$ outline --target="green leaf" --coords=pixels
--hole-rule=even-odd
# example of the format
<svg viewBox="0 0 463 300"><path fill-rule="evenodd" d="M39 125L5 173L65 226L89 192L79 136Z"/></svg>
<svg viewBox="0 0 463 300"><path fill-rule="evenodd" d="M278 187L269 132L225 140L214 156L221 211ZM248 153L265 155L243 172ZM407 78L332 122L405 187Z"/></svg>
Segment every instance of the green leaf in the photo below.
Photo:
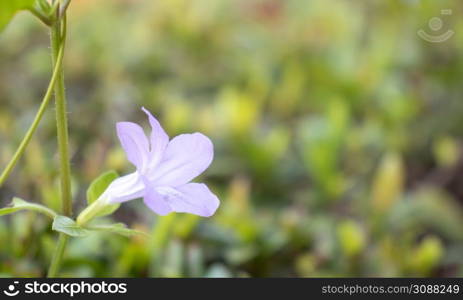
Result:
<svg viewBox="0 0 463 300"><path fill-rule="evenodd" d="M119 175L116 171L111 170L111 171L106 172L101 175L94 180L90 185L87 191L87 202L89 206L95 203L95 202L103 193L112 182L117 179ZM116 204L105 205L105 206L100 208L94 218L109 215L111 214L119 208L120 204L116 203Z"/></svg>
<svg viewBox="0 0 463 300"><path fill-rule="evenodd" d="M14 14L21 10L29 9L33 7L35 0L0 0L0 31L9 23L12 18L13 18Z"/></svg>
<svg viewBox="0 0 463 300"><path fill-rule="evenodd" d="M31 210L39 212L48 216L52 218L52 219L56 217L57 215L54 211L42 205L25 201L19 198L15 197L13 199L10 207L8 207L0 209L0 216L1 216L13 213L22 210Z"/></svg>
<svg viewBox="0 0 463 300"><path fill-rule="evenodd" d="M86 229L78 225L75 221L68 217L64 216L56 216L54 219L52 227L53 230L66 234L73 237L84 237L88 235L89 231Z"/></svg>
<svg viewBox="0 0 463 300"><path fill-rule="evenodd" d="M112 170L107 172L106 172L101 175L94 180L90 185L87 191L87 201L88 205L92 204L93 202L97 200L110 184L114 180L119 177L118 173Z"/></svg>
<svg viewBox="0 0 463 300"><path fill-rule="evenodd" d="M96 225L88 226L87 228L91 230L99 231L103 231L107 232L114 233L128 237L136 235L142 235L146 237L150 236L149 235L141 231L139 231L128 228L125 224L121 223L114 223L116 224L100 225Z"/></svg>

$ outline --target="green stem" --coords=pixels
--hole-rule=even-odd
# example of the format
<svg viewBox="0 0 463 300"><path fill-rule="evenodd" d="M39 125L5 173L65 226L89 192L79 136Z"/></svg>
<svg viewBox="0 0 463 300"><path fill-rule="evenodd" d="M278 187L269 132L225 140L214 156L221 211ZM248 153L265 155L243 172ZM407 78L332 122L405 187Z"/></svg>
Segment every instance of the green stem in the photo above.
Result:
<svg viewBox="0 0 463 300"><path fill-rule="evenodd" d="M57 245L56 246L54 254L48 272L48 276L46 276L50 278L54 278L58 277L58 273L60 268L64 253L67 244L68 238L67 234L61 233L60 233Z"/></svg>
<svg viewBox="0 0 463 300"><path fill-rule="evenodd" d="M47 106L52 97L53 93L53 89L56 82L58 78L59 70L61 66L63 57L64 49L64 42L60 49L53 72L52 76L45 95L33 122L27 132L20 144L14 155L2 173L0 177L0 188L9 176L22 155L27 147L41 120L43 116Z"/></svg>
<svg viewBox="0 0 463 300"><path fill-rule="evenodd" d="M14 197L10 207L7 207L0 210L0 215L4 215L6 210L6 214L11 213L12 213L23 210L30 210L38 212L50 217L52 220L59 215L56 212L49 208L45 206L39 204L28 202L16 197Z"/></svg>
<svg viewBox="0 0 463 300"><path fill-rule="evenodd" d="M72 0L63 0L60 6L59 16L64 16L65 13L71 1Z"/></svg>
<svg viewBox="0 0 463 300"><path fill-rule="evenodd" d="M71 176L69 156L68 126L67 121L66 102L63 69L60 65L58 79L55 85L55 102L56 112L57 134L60 165L61 188L62 214L71 217L72 213L71 184ZM66 37L66 16L64 15L62 19L58 19L52 27L51 34L52 62L57 66L59 50L62 44L64 44ZM58 276L59 271L67 243L68 237L64 234L60 232L58 243L54 253L47 277L54 277Z"/></svg>
<svg viewBox="0 0 463 300"><path fill-rule="evenodd" d="M61 187L62 213L67 216L72 217L71 182L71 174L69 156L68 122L67 119L67 103L65 94L64 75L62 66L60 66L59 71L58 78L55 85L55 106L56 114L57 134L59 157L60 167ZM64 43L66 36L66 18L63 18L62 21L56 22L51 29L51 43L53 64L56 65L60 47L62 43Z"/></svg>
<svg viewBox="0 0 463 300"><path fill-rule="evenodd" d="M30 8L29 11L44 23L45 25L50 26L51 24L50 20L39 11L38 10L34 8Z"/></svg>

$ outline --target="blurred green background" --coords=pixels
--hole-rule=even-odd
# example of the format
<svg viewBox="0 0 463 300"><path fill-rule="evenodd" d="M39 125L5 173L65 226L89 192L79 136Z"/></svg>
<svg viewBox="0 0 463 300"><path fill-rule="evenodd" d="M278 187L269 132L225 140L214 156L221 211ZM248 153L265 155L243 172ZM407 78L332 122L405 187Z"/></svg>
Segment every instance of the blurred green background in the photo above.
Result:
<svg viewBox="0 0 463 300"><path fill-rule="evenodd" d="M206 182L222 201L217 214L207 219L181 213L158 217L137 200L123 205L111 218L150 233L150 238L96 234L70 242L62 272L67 276L193 277L212 276L254 277L371 276L463 276L463 168L462 145L463 123L463 5L462 1L308 0L154 0L76 0L71 4L65 68L69 106L75 211L84 208L86 187L102 172L113 169L124 175L132 170L115 136L116 121L132 121L149 126L140 106L145 106L157 116L171 137L184 132L201 131L215 143L215 161L199 180ZM46 28L28 14L21 12L0 36L0 165L3 169L19 144L39 105L51 73L48 34ZM33 213L23 212L0 218L0 276L44 276L58 235L50 230L50 221ZM14 195L59 209L54 110L51 106L24 157L0 193L0 206L6 206ZM442 43L430 43L417 36L419 28L435 36L452 29L456 34ZM427 25L432 17L441 17L444 26L435 32ZM441 9L452 9L452 15L441 15Z"/></svg>

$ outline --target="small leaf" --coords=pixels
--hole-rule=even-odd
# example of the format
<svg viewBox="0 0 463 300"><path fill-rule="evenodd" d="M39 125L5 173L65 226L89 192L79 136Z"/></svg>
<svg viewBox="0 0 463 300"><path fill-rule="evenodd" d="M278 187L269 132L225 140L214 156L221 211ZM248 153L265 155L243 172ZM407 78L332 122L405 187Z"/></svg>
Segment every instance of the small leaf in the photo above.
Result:
<svg viewBox="0 0 463 300"><path fill-rule="evenodd" d="M13 213L22 210L31 210L39 212L48 216L54 219L57 215L54 211L42 205L25 201L19 198L15 197L16 198L13 198L11 206L9 207L4 208L0 209L0 216L1 216Z"/></svg>
<svg viewBox="0 0 463 300"><path fill-rule="evenodd" d="M390 152L386 154L382 159L374 179L371 193L373 207L376 212L384 212L389 210L399 200L403 193L404 177L405 172L402 157L397 153Z"/></svg>
<svg viewBox="0 0 463 300"><path fill-rule="evenodd" d="M118 173L112 170L107 172L106 172L101 175L94 180L90 185L87 191L87 202L89 206L93 204L104 192L107 188L114 180L118 178ZM120 204L116 202L116 204L107 205L93 217L100 217L112 214L115 211L119 208Z"/></svg>
<svg viewBox="0 0 463 300"><path fill-rule="evenodd" d="M135 230L128 228L125 224L121 223L114 223L116 224L100 225L96 225L88 226L87 228L91 230L100 231L104 231L121 235L129 237L131 236L138 235L143 235L148 238L148 234L144 233L145 232Z"/></svg>
<svg viewBox="0 0 463 300"><path fill-rule="evenodd" d="M64 216L59 216L55 217L53 222L52 229L59 232L64 233L70 236L75 237L84 237L88 235L89 231L86 229L78 225L75 221L68 217Z"/></svg>
<svg viewBox="0 0 463 300"><path fill-rule="evenodd" d="M21 10L29 9L33 7L35 0L0 0L0 31L9 23L12 18L13 18L14 14Z"/></svg>
<svg viewBox="0 0 463 300"><path fill-rule="evenodd" d="M338 238L340 243L341 248L345 254L349 257L353 257L359 254L365 247L365 235L362 229L358 224L351 220L347 220L340 223L337 229Z"/></svg>
<svg viewBox="0 0 463 300"><path fill-rule="evenodd" d="M87 191L87 202L89 205L96 201L100 196L115 179L119 177L118 173L112 170L107 172L106 172L101 175L94 180L90 185Z"/></svg>

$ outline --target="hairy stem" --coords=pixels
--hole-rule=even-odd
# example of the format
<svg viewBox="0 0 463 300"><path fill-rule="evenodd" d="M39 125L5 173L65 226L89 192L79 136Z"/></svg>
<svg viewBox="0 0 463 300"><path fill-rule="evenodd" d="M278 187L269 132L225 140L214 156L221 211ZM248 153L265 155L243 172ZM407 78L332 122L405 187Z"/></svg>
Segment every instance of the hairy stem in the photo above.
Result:
<svg viewBox="0 0 463 300"><path fill-rule="evenodd" d="M58 78L55 85L55 109L56 113L57 135L59 158L61 185L62 214L71 217L72 213L71 184L71 176L69 156L68 122L67 119L67 105L65 93L64 76L62 65L58 72ZM53 65L56 65L57 60L60 47L65 40L66 30L66 20L64 17L61 22L56 22L51 29L51 44Z"/></svg>
<svg viewBox="0 0 463 300"><path fill-rule="evenodd" d="M45 112L49 102L52 98L54 86L58 78L59 70L61 67L64 49L64 43L61 44L58 55L51 79L45 95L33 122L27 132L20 144L14 155L0 176L0 187L2 186L13 170L15 166L23 154L28 145L40 122Z"/></svg>
<svg viewBox="0 0 463 300"><path fill-rule="evenodd" d="M60 233L57 245L56 246L54 254L48 272L48 276L46 277L53 278L58 277L58 273L60 268L64 253L67 243L69 237L65 234L64 233Z"/></svg>
<svg viewBox="0 0 463 300"><path fill-rule="evenodd" d="M71 178L69 155L68 126L67 121L66 102L63 69L61 65L59 68L57 81L55 85L55 102L56 114L57 134L59 157L60 167L61 189L62 213L67 216L72 217ZM52 59L53 65L57 66L59 49L66 39L66 17L64 16L53 24L51 31L51 39ZM64 254L68 238L65 234L60 233L58 243L56 247L48 273L48 277L57 277Z"/></svg>

